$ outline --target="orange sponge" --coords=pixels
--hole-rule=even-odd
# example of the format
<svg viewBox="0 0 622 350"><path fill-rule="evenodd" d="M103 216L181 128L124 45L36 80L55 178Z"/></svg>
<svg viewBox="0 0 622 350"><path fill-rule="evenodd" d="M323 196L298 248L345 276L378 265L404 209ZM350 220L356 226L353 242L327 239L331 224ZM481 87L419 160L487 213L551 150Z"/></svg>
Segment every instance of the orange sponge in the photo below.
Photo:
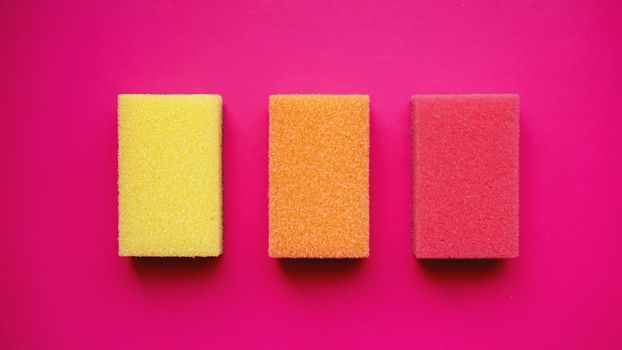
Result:
<svg viewBox="0 0 622 350"><path fill-rule="evenodd" d="M365 95L275 95L270 97L269 160L269 256L279 258L361 258L369 256L369 97Z"/></svg>

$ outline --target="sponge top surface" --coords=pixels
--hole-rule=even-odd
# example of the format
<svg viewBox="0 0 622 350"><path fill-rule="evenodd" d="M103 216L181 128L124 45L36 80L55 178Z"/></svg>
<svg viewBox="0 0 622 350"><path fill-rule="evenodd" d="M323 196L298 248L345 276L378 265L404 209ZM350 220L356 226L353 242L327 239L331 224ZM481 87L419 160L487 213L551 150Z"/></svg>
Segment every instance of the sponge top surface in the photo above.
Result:
<svg viewBox="0 0 622 350"><path fill-rule="evenodd" d="M217 256L222 250L221 130L222 101L219 95L171 95L125 94L118 97L118 124L119 152L118 156L119 188L119 254L123 256Z"/></svg>
<svg viewBox="0 0 622 350"><path fill-rule="evenodd" d="M269 255L274 257L339 258L356 258L369 256L369 198L368 194L369 158L369 97L365 95L274 95L270 97L269 156Z"/></svg>
<svg viewBox="0 0 622 350"><path fill-rule="evenodd" d="M412 98L414 143L414 248L416 256L422 258L502 258L518 256L518 169L519 163L518 133L519 95L502 95L419 95Z"/></svg>

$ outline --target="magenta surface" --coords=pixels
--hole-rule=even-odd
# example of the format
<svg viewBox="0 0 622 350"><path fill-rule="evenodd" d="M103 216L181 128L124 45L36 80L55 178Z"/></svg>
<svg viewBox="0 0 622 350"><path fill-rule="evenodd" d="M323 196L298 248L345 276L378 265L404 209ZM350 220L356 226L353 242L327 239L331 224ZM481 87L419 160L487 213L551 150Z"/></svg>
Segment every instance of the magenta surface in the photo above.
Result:
<svg viewBox="0 0 622 350"><path fill-rule="evenodd" d="M620 94L622 51L622 1L455 1L337 2L301 1L273 2L189 1L182 5L158 1L102 2L3 1L0 5L0 107L1 207L0 216L0 349L29 349L218 347L331 348L622 348L622 300L622 188ZM521 95L520 194L520 258L503 262L418 262L411 251L411 168L409 98L417 94L489 93L513 92ZM118 258L117 249L116 95L120 93L220 93L224 101L224 199L225 248L222 258L207 261ZM276 93L363 93L371 96L371 258L358 262L277 261L267 257L268 221L268 95Z"/></svg>

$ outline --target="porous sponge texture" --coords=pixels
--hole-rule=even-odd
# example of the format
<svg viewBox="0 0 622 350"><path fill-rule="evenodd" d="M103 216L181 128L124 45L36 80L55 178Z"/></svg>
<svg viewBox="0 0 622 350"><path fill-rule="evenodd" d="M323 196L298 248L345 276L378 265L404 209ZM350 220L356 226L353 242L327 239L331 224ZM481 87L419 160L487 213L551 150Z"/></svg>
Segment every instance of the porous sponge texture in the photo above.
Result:
<svg viewBox="0 0 622 350"><path fill-rule="evenodd" d="M412 97L412 107L414 150L414 253L419 258L510 258L519 256L519 100L518 95L425 95Z"/></svg>
<svg viewBox="0 0 622 350"><path fill-rule="evenodd" d="M222 192L221 159L222 101L219 95L133 95L118 95L118 124L119 256L162 256L185 257L218 256L222 251Z"/></svg>
<svg viewBox="0 0 622 350"><path fill-rule="evenodd" d="M369 97L365 95L272 95L270 99L269 148L269 256L279 258L361 258L369 256Z"/></svg>

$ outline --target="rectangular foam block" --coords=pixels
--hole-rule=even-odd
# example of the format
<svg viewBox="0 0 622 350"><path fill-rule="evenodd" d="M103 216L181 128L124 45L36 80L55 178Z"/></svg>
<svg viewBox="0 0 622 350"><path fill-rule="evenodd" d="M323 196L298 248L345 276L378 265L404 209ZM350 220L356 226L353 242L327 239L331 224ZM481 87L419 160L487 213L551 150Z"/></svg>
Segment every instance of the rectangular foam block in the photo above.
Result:
<svg viewBox="0 0 622 350"><path fill-rule="evenodd" d="M417 258L511 258L519 255L519 96L509 95L425 95L412 97L414 173L414 253Z"/></svg>
<svg viewBox="0 0 622 350"><path fill-rule="evenodd" d="M119 256L163 256L186 257L217 256L222 253L222 200L221 145L222 105L221 97L217 95L118 95L118 122Z"/></svg>
<svg viewBox="0 0 622 350"><path fill-rule="evenodd" d="M269 256L279 258L361 258L369 256L369 97L365 95L276 95L270 97L269 152Z"/></svg>

